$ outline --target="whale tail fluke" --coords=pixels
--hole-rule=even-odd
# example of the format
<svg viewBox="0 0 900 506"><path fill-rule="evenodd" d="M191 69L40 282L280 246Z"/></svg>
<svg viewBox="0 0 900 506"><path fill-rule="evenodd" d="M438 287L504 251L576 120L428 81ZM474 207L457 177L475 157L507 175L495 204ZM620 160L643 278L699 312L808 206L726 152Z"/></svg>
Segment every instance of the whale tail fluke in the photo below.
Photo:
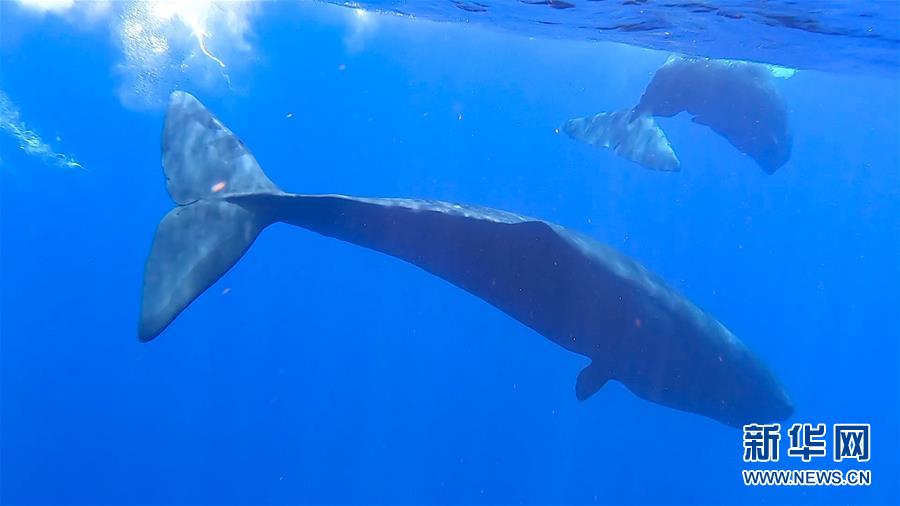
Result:
<svg viewBox="0 0 900 506"><path fill-rule="evenodd" d="M678 171L680 163L663 131L659 127L651 116L635 114L630 108L613 112L602 112L593 116L568 119L560 129L575 140L599 147L611 149L618 155L650 169L664 171Z"/></svg>
<svg viewBox="0 0 900 506"><path fill-rule="evenodd" d="M174 92L170 98L162 140L162 160L169 193L178 206L167 214L158 226L144 272L142 303L138 334L141 341L149 341L162 332L187 305L208 288L240 259L258 235L272 220L256 210L237 204L232 196L248 194L275 194L281 192L266 176L256 161L240 140L207 110L195 97L183 92Z"/></svg>

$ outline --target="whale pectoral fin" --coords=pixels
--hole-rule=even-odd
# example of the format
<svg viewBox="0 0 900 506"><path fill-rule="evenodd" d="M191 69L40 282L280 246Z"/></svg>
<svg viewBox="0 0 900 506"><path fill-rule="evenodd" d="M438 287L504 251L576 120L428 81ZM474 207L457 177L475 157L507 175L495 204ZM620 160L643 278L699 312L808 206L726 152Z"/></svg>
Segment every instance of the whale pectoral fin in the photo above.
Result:
<svg viewBox="0 0 900 506"><path fill-rule="evenodd" d="M708 127L710 126L709 124L704 117L700 116L693 116L691 119L692 123L699 125Z"/></svg>
<svg viewBox="0 0 900 506"><path fill-rule="evenodd" d="M602 388L610 378L608 369L594 361L579 373L576 384L576 396L579 401L583 401L587 399Z"/></svg>

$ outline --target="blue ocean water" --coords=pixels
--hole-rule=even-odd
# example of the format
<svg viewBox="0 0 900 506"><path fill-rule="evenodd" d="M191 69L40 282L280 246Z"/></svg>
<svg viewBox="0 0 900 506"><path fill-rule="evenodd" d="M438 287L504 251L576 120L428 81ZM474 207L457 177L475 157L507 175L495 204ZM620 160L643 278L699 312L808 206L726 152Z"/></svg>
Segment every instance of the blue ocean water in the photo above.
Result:
<svg viewBox="0 0 900 506"><path fill-rule="evenodd" d="M900 498L900 94L896 64L853 65L849 57L824 67L791 55L797 74L778 83L789 105L794 142L791 160L770 176L720 137L682 116L659 119L682 162L679 173L652 172L605 151L574 142L555 131L565 119L632 105L669 53L627 45L516 33L505 22L448 23L445 16L393 16L316 3L221 4L174 14L122 4L44 8L4 1L0 6L0 182L0 501L4 504L288 504L315 503L462 504L897 504ZM575 378L588 360L568 352L470 294L397 259L284 225L267 228L242 260L151 343L139 344L136 334L143 269L157 222L172 207L159 163L165 98L173 88L192 92L244 141L272 180L287 191L438 199L484 205L546 219L588 234L633 257L728 326L774 370L794 399L792 422L872 424L871 461L860 463L788 459L764 468L871 469L871 487L746 487L742 481L742 432L713 420L646 402L613 381L584 403L574 397ZM878 40L877 51L897 57L897 45ZM789 26L777 32L788 42L794 34Z"/></svg>

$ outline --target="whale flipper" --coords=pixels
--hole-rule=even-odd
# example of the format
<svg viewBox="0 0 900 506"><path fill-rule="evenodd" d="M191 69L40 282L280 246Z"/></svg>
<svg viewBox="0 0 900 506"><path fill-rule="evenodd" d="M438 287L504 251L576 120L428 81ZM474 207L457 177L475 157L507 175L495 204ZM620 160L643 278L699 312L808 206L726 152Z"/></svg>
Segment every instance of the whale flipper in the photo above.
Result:
<svg viewBox="0 0 900 506"><path fill-rule="evenodd" d="M579 373L576 383L576 396L579 401L584 401L602 388L610 380L610 375L607 367L595 361L593 361Z"/></svg>

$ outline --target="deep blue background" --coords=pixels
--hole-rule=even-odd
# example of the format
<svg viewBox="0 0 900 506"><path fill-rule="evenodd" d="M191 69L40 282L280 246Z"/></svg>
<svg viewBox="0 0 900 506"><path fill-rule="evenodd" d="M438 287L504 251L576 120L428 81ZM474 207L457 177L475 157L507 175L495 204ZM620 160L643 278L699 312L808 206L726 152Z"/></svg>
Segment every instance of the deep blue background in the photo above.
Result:
<svg viewBox="0 0 900 506"><path fill-rule="evenodd" d="M151 344L137 343L136 328L142 270L155 226L170 206L158 158L162 113L124 109L115 93L118 50L105 29L75 30L53 15L37 19L5 7L0 22L0 87L21 107L23 118L51 138L56 132L89 171L61 170L24 155L9 136L1 136L0 351L0 502L7 503L285 503L289 502L891 504L900 500L900 102L896 77L802 72L781 84L792 109L794 157L771 177L721 139L682 116L661 121L683 164L681 173L656 173L553 133L563 119L632 105L665 55L621 46L534 40L459 26L385 20L361 50L346 50L346 10L269 5L256 20L254 44L261 57L243 77L245 92L224 94L189 88L249 146L272 180L288 191L435 198L487 205L554 221L593 235L639 260L729 326L775 370L798 406L793 422L871 422L873 436L872 488L751 489L741 483L741 433L716 422L642 401L616 382L583 404L574 397L574 378L587 361L556 346L483 302L401 261L283 225L267 229L243 260ZM781 468L802 467L796 459L782 459Z"/></svg>

